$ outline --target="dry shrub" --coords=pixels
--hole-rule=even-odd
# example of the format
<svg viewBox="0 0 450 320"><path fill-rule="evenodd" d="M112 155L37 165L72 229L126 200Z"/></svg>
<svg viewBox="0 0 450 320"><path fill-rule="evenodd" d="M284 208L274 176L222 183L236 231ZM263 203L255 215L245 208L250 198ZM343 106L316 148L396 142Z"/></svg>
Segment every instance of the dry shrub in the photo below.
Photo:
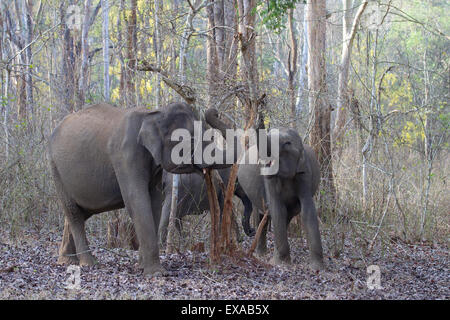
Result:
<svg viewBox="0 0 450 320"><path fill-rule="evenodd" d="M428 174L428 166L422 155L417 151L405 146L386 145L381 137L376 143L369 160L367 180L367 199L363 200L362 181L362 156L353 137L349 136L348 143L344 148L340 158L334 160L334 170L336 188L338 192L337 213L336 219L325 224L325 228L331 231L330 235L333 246L338 246L337 238L343 238L348 237L366 253L370 253L375 246L386 246L392 241L414 242L418 241L433 242L446 242L449 228L448 199L449 190L446 181L448 177L448 156L447 152L441 152L433 164L433 170L429 192L428 204L423 235L420 234L421 216L424 211L426 196L425 192ZM343 248L335 247L334 251L339 251Z"/></svg>
<svg viewBox="0 0 450 320"><path fill-rule="evenodd" d="M31 128L30 124L11 119L8 128L9 137L7 141L2 129L0 148L0 205L1 211L0 220L5 230L9 231L13 238L19 235L23 227L38 232L45 229L63 226L62 213L56 195L48 164L46 151L47 139L50 130L45 126L49 123L47 118L37 118L34 130Z"/></svg>

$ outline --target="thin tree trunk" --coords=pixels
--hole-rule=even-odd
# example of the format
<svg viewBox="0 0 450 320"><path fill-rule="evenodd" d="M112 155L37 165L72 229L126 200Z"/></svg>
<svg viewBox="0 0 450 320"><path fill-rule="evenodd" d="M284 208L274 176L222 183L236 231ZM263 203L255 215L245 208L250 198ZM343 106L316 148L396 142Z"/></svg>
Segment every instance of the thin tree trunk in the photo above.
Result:
<svg viewBox="0 0 450 320"><path fill-rule="evenodd" d="M215 39L215 35L214 4L213 6L214 0L208 0L207 13L208 23L207 46L207 73L208 89L207 108L215 107L215 102L217 99L217 93L218 71L218 63L216 47Z"/></svg>
<svg viewBox="0 0 450 320"><path fill-rule="evenodd" d="M25 46L27 46L25 52L26 62L25 60L26 67L25 79L26 95L27 107L29 114L33 115L34 113L33 85L32 72L32 47L31 43L33 40L33 27L31 18L33 5L31 1L23 0L22 8L23 12L24 26L23 33L23 37L26 41Z"/></svg>
<svg viewBox="0 0 450 320"><path fill-rule="evenodd" d="M103 49L103 72L104 92L103 92L105 101L110 101L110 90L109 67L109 5L108 0L102 0L102 8L103 22L102 27Z"/></svg>
<svg viewBox="0 0 450 320"><path fill-rule="evenodd" d="M363 198L363 202L364 208L367 203L368 191L367 178L368 160L370 156L373 146L374 140L377 134L377 131L379 127L378 120L379 122L378 116L375 115L375 108L379 109L377 106L376 85L377 63L378 37L378 28L375 32L375 41L373 51L372 62L371 85L371 92L369 110L370 119L369 130L369 134L363 147L362 151L362 172ZM367 43L370 43L369 38ZM370 32L368 36L370 39ZM368 52L370 52L368 47Z"/></svg>
<svg viewBox="0 0 450 320"><path fill-rule="evenodd" d="M295 128L296 124L295 120L296 118L296 94L295 87L296 83L295 78L297 71L297 61L298 49L297 40L295 36L295 28L293 19L293 15L294 9L288 9L288 29L290 44L288 60L288 88L291 112L293 121L291 122L291 126Z"/></svg>
<svg viewBox="0 0 450 320"><path fill-rule="evenodd" d="M242 56L242 64L241 73L244 83L246 83L249 94L247 105L247 123L251 121L251 116L256 116L258 113L257 107L258 95L258 74L256 60L256 40L255 42L256 35L254 25L255 27L255 18L253 10L256 8L256 0L238 0L239 24L239 37Z"/></svg>
<svg viewBox="0 0 450 320"><path fill-rule="evenodd" d="M120 63L120 68L119 91L119 101L120 105L126 107L127 101L126 94L127 96L126 89L126 78L127 76L126 65L122 50L119 49L118 56ZM123 16L126 22L126 16L124 13L124 0L120 0L120 12L117 17L116 23L117 31L117 37L118 43L122 43L122 21L121 16Z"/></svg>
<svg viewBox="0 0 450 320"><path fill-rule="evenodd" d="M137 25L137 18L136 14L137 8L137 0L131 0L131 7L130 14L128 18L127 31L127 58L125 86L126 88L126 107L134 107L136 104L135 71L136 69L136 46L137 40L136 35Z"/></svg>
<svg viewBox="0 0 450 320"><path fill-rule="evenodd" d="M333 179L331 152L330 125L331 115L331 108L328 102L327 94L325 54L326 50L325 42L326 36L326 0L315 1L309 0L307 4L308 38L309 49L308 58L309 107L311 112L313 126L310 135L310 142L315 151L321 166L322 179L323 183L322 188L324 191L321 195L320 200L321 206L333 210L336 197Z"/></svg>
<svg viewBox="0 0 450 320"><path fill-rule="evenodd" d="M154 10L155 32L154 30L155 38L155 50L157 62L157 68L161 68L162 56L162 40L161 36L160 17L160 0L154 0ZM157 108L161 108L161 77L160 73L155 74L157 78L156 89L156 104Z"/></svg>
<svg viewBox="0 0 450 320"><path fill-rule="evenodd" d="M8 163L9 155L9 132L8 128L9 110L10 106L9 99L10 74L11 70L9 65L5 65L2 69L1 74L2 94L4 101L3 127L5 134L5 157L6 163ZM2 32L1 36L0 49L1 61L5 61L9 60L9 56L7 51L6 40L6 33L7 25L6 18L3 14L0 14ZM3 10L3 7L0 8ZM3 70L5 71L3 74Z"/></svg>
<svg viewBox="0 0 450 320"><path fill-rule="evenodd" d="M178 199L179 183L179 178L180 178L178 174L173 174L172 177L171 210L170 211L168 229L166 253L173 253L176 251L175 240L175 223L177 212Z"/></svg>
<svg viewBox="0 0 450 320"><path fill-rule="evenodd" d="M303 40L302 57L300 66L299 81L296 106L296 112L298 116L302 111L302 107L303 99L302 101L303 93L309 84L305 83L305 79L307 82L307 77L305 77L307 64L308 60L308 55L309 47L308 49L307 27L308 25L306 15L306 8L304 8L303 19L303 28L302 32L303 36L302 35ZM300 35L300 29L299 32Z"/></svg>
<svg viewBox="0 0 450 320"><path fill-rule="evenodd" d="M354 37L355 37L358 25L361 17L369 1L364 1L360 6L352 22L351 19L351 0L343 0L343 8L344 12L343 21L343 45L341 57L341 61L338 79L338 93L335 126L333 134L334 138L334 146L340 150L341 149L339 145L342 139L344 131L344 127L346 122L349 104L349 97L348 82L350 61Z"/></svg>
<svg viewBox="0 0 450 320"><path fill-rule="evenodd" d="M60 13L61 24L62 42L62 79L61 83L62 87L62 113L65 114L75 111L74 94L75 96L75 56L73 38L69 28L66 23L66 9L64 6L64 2L61 2Z"/></svg>
<svg viewBox="0 0 450 320"><path fill-rule="evenodd" d="M88 69L89 63L88 59L89 51L88 37L90 16L90 9L92 0L85 0L84 11L84 20L82 24L81 37L81 61L80 74L78 88L78 107L81 108L85 103L87 87L88 79Z"/></svg>
<svg viewBox="0 0 450 320"><path fill-rule="evenodd" d="M224 14L224 0L215 0L213 10L214 8L214 42L217 58L217 63L218 63L217 67L220 72L223 72L225 59L225 32L224 27L225 23Z"/></svg>

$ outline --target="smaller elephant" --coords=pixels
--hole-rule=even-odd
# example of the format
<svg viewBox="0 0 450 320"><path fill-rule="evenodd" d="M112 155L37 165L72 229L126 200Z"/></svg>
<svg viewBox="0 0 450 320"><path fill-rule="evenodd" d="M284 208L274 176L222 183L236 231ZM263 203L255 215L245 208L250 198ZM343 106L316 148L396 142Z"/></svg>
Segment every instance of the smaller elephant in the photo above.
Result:
<svg viewBox="0 0 450 320"><path fill-rule="evenodd" d="M176 226L181 232L181 219L187 215L197 215L201 214L205 211L210 209L206 191L206 185L203 177L199 174L194 173L192 174L183 174L179 176L178 203L176 214L177 220ZM166 240L171 208L172 186L173 176L171 173L164 171L162 179L163 185L163 204L159 229L160 240L161 244L165 244ZM255 230L250 227L250 218L253 208L250 200L245 193L239 183L236 183L234 194L242 201L244 208L244 212L242 220L242 224L245 234L250 237L255 234ZM226 187L229 178L230 168L217 170ZM218 198L220 207L222 212L224 201L224 196L221 189L217 187Z"/></svg>
<svg viewBox="0 0 450 320"><path fill-rule="evenodd" d="M277 264L291 262L287 231L289 223L293 217L301 213L302 224L305 229L311 257L311 265L313 269L323 269L323 253L317 215L313 197L317 191L320 180L320 167L313 149L309 146L303 143L301 138L297 132L290 128L282 128L267 133L269 154L271 142L278 140L279 152L278 160L269 162L271 166L278 163L278 169L276 173L269 175L261 175L261 164L251 164L247 161L239 166L238 177L241 186L250 199L254 208L260 212L259 219L262 220L263 200L268 209L272 223L275 241L275 249L272 261ZM228 127L219 119L217 110L211 108L205 114L206 121L214 128L219 129L223 135ZM257 253L261 255L266 253L267 249L266 242L267 222L257 244ZM246 157L253 152L259 152L256 145L252 145L246 153Z"/></svg>

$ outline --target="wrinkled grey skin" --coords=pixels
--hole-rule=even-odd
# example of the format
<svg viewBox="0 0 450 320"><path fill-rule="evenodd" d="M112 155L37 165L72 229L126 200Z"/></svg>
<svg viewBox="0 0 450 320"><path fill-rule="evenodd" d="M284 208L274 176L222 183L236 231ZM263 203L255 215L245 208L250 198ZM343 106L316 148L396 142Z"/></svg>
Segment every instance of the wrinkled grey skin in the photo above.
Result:
<svg viewBox="0 0 450 320"><path fill-rule="evenodd" d="M101 103L65 117L49 138L49 154L50 164L58 196L62 203L66 218L63 237L59 254L58 263L78 263L82 265L92 265L96 261L89 249L85 231L85 221L94 214L126 207L132 219L140 245L139 250L140 261L145 274L158 274L165 273L159 258L158 231L162 202L162 168L173 173L191 173L207 166L189 164L176 166L171 160L171 150L178 142L171 141L171 132L178 128L186 128L193 136L194 120L198 120L192 108L184 103L174 103L160 110L152 111L143 108L121 109L105 103ZM210 168L225 168L225 165L211 165Z"/></svg>
<svg viewBox="0 0 450 320"><path fill-rule="evenodd" d="M183 217L187 215L196 215L201 214L206 210L210 209L206 191L206 185L203 177L198 174L195 173L191 174L179 175L178 203L176 216L180 222ZM162 180L163 182L163 204L159 228L159 232L161 244L165 244L166 240L171 207L172 189L172 184L173 174L164 171ZM242 202L244 206L244 212L242 220L243 229L247 236L254 236L255 230L250 227L250 218L252 210L252 205L250 200L245 193L240 185L237 183L235 187L235 194ZM217 170L225 186L228 184L230 168ZM224 197L219 186L217 186L219 203L222 213ZM176 225L180 232L181 226L178 222Z"/></svg>
<svg viewBox="0 0 450 320"><path fill-rule="evenodd" d="M260 212L259 219L262 220L262 198L268 208L272 223L275 240L275 248L272 262L276 264L285 263L290 263L290 254L287 231L289 223L293 217L301 212L302 225L305 229L311 257L311 268L316 269L324 268L323 259L323 254L316 210L313 197L317 190L320 180L320 168L314 152L308 145L304 145L301 138L294 129L281 128L279 132L279 169L277 174L263 177L260 173L260 165L240 164L238 174L240 184L256 209ZM257 245L257 253L261 255L267 253L266 236L268 223L266 223ZM209 117L205 114L206 119L209 124L223 131L224 124L217 119L211 119L212 116L216 116L218 112L210 112ZM268 135L269 142L272 134ZM249 148L256 148L255 145Z"/></svg>

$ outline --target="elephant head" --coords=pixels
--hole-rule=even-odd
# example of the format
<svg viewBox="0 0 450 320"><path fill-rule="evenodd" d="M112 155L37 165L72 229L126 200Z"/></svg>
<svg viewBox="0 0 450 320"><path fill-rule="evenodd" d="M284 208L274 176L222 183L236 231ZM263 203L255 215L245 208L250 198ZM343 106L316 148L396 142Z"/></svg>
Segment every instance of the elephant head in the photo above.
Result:
<svg viewBox="0 0 450 320"><path fill-rule="evenodd" d="M151 154L156 165L162 166L166 171L179 174L186 173L191 173L206 168L219 169L231 166L221 163L206 164L202 162L195 161L194 156L196 150L202 152L209 143L202 141L204 130L204 126L199 120L197 112L190 106L184 103L173 103L162 109L148 114L143 121L138 136L138 142L146 148ZM198 130L197 135L195 130Z"/></svg>
<svg viewBox="0 0 450 320"><path fill-rule="evenodd" d="M304 172L306 163L305 152L301 137L299 135L295 130L286 128L280 128L282 129L269 131L267 147L268 153L271 153L272 139L277 139L273 142L278 144L278 157L276 157L278 162L278 171L273 175L268 175L267 178L275 177L276 176L289 179L293 178L296 174ZM270 164L273 165L274 161Z"/></svg>

